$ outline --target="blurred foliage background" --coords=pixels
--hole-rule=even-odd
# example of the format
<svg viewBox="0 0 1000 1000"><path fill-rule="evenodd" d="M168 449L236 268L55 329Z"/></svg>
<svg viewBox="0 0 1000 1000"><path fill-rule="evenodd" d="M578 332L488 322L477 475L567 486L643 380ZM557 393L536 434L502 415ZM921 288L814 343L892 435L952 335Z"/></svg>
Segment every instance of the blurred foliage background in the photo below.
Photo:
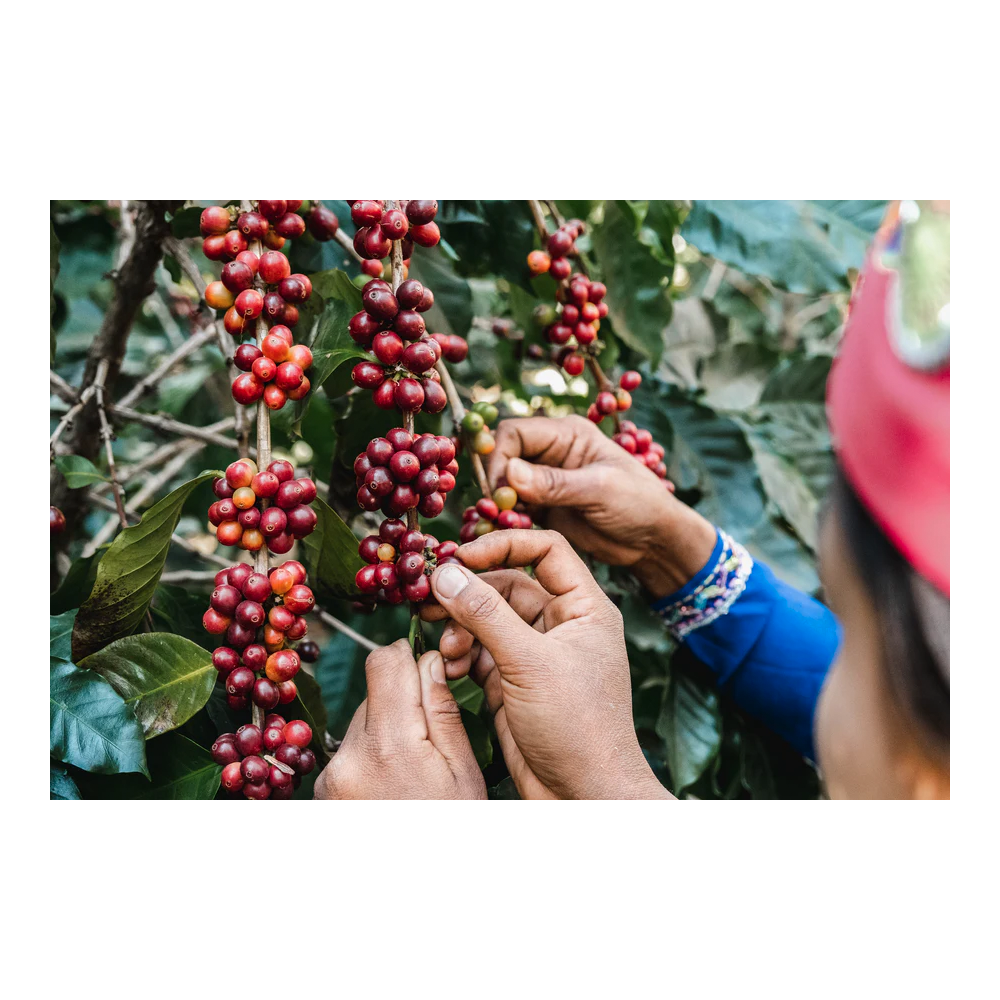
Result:
<svg viewBox="0 0 1000 1000"><path fill-rule="evenodd" d="M592 275L607 283L610 315L601 325L602 365L610 375L634 366L645 375L630 416L665 446L677 494L735 537L791 584L816 594L816 515L833 468L823 404L827 373L838 342L854 277L887 203L838 201L556 201L553 210L585 221L588 231L577 241ZM595 393L589 374L571 380L546 360L529 360L527 346L542 339L530 320L533 307L554 297L551 278L531 278L524 258L539 242L526 201L441 201L441 245L414 253L411 275L431 284L436 300L427 328L469 337L470 357L452 371L468 398L496 401L503 415L582 413ZM701 666L674 644L627 575L598 565L593 569L626 618L636 727L650 762L667 788L692 797L809 797L818 794L816 774L808 763L741 713L713 687ZM52 202L53 371L79 387L86 354L109 302L119 236L119 204L112 202ZM362 534L365 516L354 507L353 458L368 439L393 425L394 415L375 409L367 393L351 394L350 365L341 365L300 405L273 416L275 446L329 485L328 503ZM176 259L166 254L129 337L117 398L206 322L197 294ZM289 245L292 270L312 275L316 292L295 336L333 347L343 345L353 286L334 272L359 280L358 265L337 242L319 243L307 236ZM302 693L315 720L339 738L364 695L364 648L316 623L309 628L323 650ZM224 360L214 343L207 343L137 406L196 426L210 425L233 413ZM131 499L156 475L155 489L135 507L138 513L205 469L222 468L235 457L227 449L194 441L148 470L139 465L170 440L139 424L126 424L114 443L117 464L141 469L125 486ZM214 571L196 556L174 546L151 604L155 627L215 647L200 625ZM78 608L90 592L99 559L118 528L114 513L92 505L65 550L53 551L53 616ZM466 724L494 797L514 797L479 689L465 680L456 686ZM405 607L358 615L347 598L323 594L325 608L379 644L407 634ZM185 499L177 531L203 554L218 549L204 515L213 496L206 482ZM207 746L229 719L217 689L204 709L171 736ZM219 269L202 256L195 236L201 203L188 202L172 218L172 229L210 280ZM466 467L447 511L428 528L440 538L455 537L470 483ZM67 769L84 794L111 794L109 780ZM420 415L418 429L449 429L448 417ZM352 227L346 202L327 200L349 234ZM78 487L110 498L108 483L93 480ZM52 396L52 428L66 405ZM204 781L195 791L215 794Z"/></svg>

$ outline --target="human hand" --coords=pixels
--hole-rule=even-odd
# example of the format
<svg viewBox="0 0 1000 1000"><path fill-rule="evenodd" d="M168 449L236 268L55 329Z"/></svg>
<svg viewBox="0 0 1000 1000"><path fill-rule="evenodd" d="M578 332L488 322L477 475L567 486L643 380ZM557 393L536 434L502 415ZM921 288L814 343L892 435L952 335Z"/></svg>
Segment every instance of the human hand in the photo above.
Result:
<svg viewBox="0 0 1000 1000"><path fill-rule="evenodd" d="M486 798L485 783L461 721L460 710L446 682L443 659L438 651L427 652L415 663L408 641L402 638L391 645L371 652L366 661L367 698L356 711L342 745L316 781L314 796L321 799L437 799Z"/></svg>
<svg viewBox="0 0 1000 1000"><path fill-rule="evenodd" d="M547 508L535 517L605 563L630 567L640 582L658 598L683 586L708 561L717 540L714 526L672 495L657 476L602 433L592 421L578 416L556 419L545 417L501 421L496 434L496 447L489 460L489 477L494 484L503 476L517 492L520 499L533 508Z"/></svg>
<svg viewBox="0 0 1000 1000"><path fill-rule="evenodd" d="M421 614L430 621L451 617L439 644L450 677L469 673L483 687L509 771L522 798L638 798L669 797L644 758L634 731L631 708L631 688L622 617L562 535L551 531L502 530L493 532L457 549L464 566L453 563L440 566L430 580L440 606L426 606ZM510 569L473 575L472 568L533 566L535 577Z"/></svg>

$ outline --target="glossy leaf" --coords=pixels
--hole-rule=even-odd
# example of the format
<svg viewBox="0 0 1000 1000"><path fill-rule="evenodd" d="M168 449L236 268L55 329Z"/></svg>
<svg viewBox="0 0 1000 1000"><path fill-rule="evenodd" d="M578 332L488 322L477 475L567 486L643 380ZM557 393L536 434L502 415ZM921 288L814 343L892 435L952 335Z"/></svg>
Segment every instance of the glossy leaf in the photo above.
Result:
<svg viewBox="0 0 1000 1000"><path fill-rule="evenodd" d="M151 739L184 723L205 705L216 682L217 674L208 651L183 637L166 633L149 632L125 637L114 642L82 660L80 665L93 670L105 678L133 710L147 738Z"/></svg>
<svg viewBox="0 0 1000 1000"><path fill-rule="evenodd" d="M322 644L320 656L315 665L315 678L319 685L327 716L331 723L336 723L344 709L353 673L357 647L351 639L340 633L335 632Z"/></svg>
<svg viewBox="0 0 1000 1000"><path fill-rule="evenodd" d="M318 497L311 505L318 518L315 531L303 539L301 543L309 570L311 583L321 601L325 596L342 597L354 596L357 592L353 579L363 563L358 553L358 542L352 532L332 508Z"/></svg>
<svg viewBox="0 0 1000 1000"><path fill-rule="evenodd" d="M76 616L78 609L73 609L57 616L50 616L50 656L67 660L71 660L72 633Z"/></svg>
<svg viewBox="0 0 1000 1000"><path fill-rule="evenodd" d="M109 774L124 772L138 772L147 775L144 732L132 712L117 692L100 675L53 656L50 660L50 749L52 757L87 771Z"/></svg>
<svg viewBox="0 0 1000 1000"><path fill-rule="evenodd" d="M50 612L57 615L71 609L79 608L88 598L95 582L99 563L109 546L105 545L100 547L93 555L74 559L59 586L50 596Z"/></svg>
<svg viewBox="0 0 1000 1000"><path fill-rule="evenodd" d="M474 714L478 713L483 703L485 696L483 690L467 675L456 680L449 681L449 687L458 705L462 708Z"/></svg>
<svg viewBox="0 0 1000 1000"><path fill-rule="evenodd" d="M73 638L74 659L79 660L107 644L132 632L143 618L153 596L168 553L171 537L185 501L197 487L222 473L206 472L176 489L145 512L139 524L122 530L100 562L92 592L77 616Z"/></svg>
<svg viewBox="0 0 1000 1000"><path fill-rule="evenodd" d="M55 458L55 464L63 475L67 485L71 489L76 489L107 481L105 477L90 460L78 455L66 455Z"/></svg>
<svg viewBox="0 0 1000 1000"><path fill-rule="evenodd" d="M108 777L96 775L80 776L80 789L84 799L117 800L151 799L156 800L210 800L215 798L219 790L222 767L214 762L208 750L178 732L171 732L147 745L151 781L131 776Z"/></svg>
<svg viewBox="0 0 1000 1000"><path fill-rule="evenodd" d="M318 767L322 767L330 758L322 739L327 727L327 714L320 687L315 678L302 669L294 678L298 692L295 701L286 706L280 706L276 711L283 712L286 719L296 718L308 722L313 732L313 738L310 747L317 756Z"/></svg>
<svg viewBox="0 0 1000 1000"><path fill-rule="evenodd" d="M54 762L50 762L50 800L79 800L81 796L79 789L70 774L67 768L58 765Z"/></svg>
<svg viewBox="0 0 1000 1000"><path fill-rule="evenodd" d="M493 749L489 730L485 722L477 715L464 708L460 708L461 718L478 764L481 768L485 768L493 761Z"/></svg>
<svg viewBox="0 0 1000 1000"><path fill-rule="evenodd" d="M593 248L608 290L609 317L615 334L627 345L657 363L663 350L662 333L670 322L672 309L668 289L673 267L657 260L636 234L636 217L627 202L605 202L604 220L593 231Z"/></svg>
<svg viewBox="0 0 1000 1000"><path fill-rule="evenodd" d="M681 229L682 236L700 251L750 275L765 277L778 287L797 293L816 294L848 288L848 270L861 267L865 251L883 216L886 203L877 201L727 201L697 200L694 204Z"/></svg>
<svg viewBox="0 0 1000 1000"><path fill-rule="evenodd" d="M328 378L344 363L355 358L368 358L367 354L352 340L348 332L348 324L351 316L361 310L361 291L354 286L347 274L339 269L318 273L312 277L314 294L323 297L323 307L319 317L316 333L309 346L313 353L313 364L308 374L313 392L325 383Z"/></svg>
<svg viewBox="0 0 1000 1000"><path fill-rule="evenodd" d="M203 209L201 206L191 206L181 209L172 216L171 223L171 234L178 239L192 238L200 235L200 220Z"/></svg>
<svg viewBox="0 0 1000 1000"><path fill-rule="evenodd" d="M472 295L467 281L456 273L454 263L445 256L439 247L427 249L420 248L412 257L409 275L426 284L433 290L435 305L423 315L430 332L447 332L465 337L469 332L472 321Z"/></svg>
<svg viewBox="0 0 1000 1000"><path fill-rule="evenodd" d="M683 674L678 673L671 678L656 727L656 731L665 744L673 791L678 795L698 780L712 761L721 746L722 730L717 696L714 691L703 689Z"/></svg>

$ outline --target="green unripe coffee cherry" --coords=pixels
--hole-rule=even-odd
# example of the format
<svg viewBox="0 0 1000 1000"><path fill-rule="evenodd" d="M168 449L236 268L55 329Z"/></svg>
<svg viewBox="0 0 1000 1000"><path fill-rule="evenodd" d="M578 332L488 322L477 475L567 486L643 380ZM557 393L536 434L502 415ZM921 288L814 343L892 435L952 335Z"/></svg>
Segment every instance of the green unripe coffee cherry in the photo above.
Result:
<svg viewBox="0 0 1000 1000"><path fill-rule="evenodd" d="M557 310L552 304L547 303L543 303L535 307L532 313L532 321L540 328L545 328L551 325L557 321L559 317Z"/></svg>
<svg viewBox="0 0 1000 1000"><path fill-rule="evenodd" d="M462 421L462 427L465 432L471 434L475 434L483 429L485 422L482 415L473 410L466 413Z"/></svg>
<svg viewBox="0 0 1000 1000"><path fill-rule="evenodd" d="M368 282L372 280L372 277L362 272L351 279L354 285L359 288L363 288Z"/></svg>
<svg viewBox="0 0 1000 1000"><path fill-rule="evenodd" d="M297 440L291 449L291 452L295 465L307 465L311 463L314 457L314 452L312 447L304 440Z"/></svg>
<svg viewBox="0 0 1000 1000"><path fill-rule="evenodd" d="M479 401L472 408L473 412L479 413L483 418L486 425L494 424L499 415L497 407L493 404L485 401Z"/></svg>

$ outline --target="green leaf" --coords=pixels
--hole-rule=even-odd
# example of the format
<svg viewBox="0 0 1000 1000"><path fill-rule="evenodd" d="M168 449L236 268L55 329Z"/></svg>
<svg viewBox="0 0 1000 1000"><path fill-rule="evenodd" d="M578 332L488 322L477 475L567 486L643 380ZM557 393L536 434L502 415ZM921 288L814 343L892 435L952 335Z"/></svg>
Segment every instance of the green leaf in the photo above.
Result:
<svg viewBox="0 0 1000 1000"><path fill-rule="evenodd" d="M200 235L200 219L203 209L199 206L189 206L178 211L171 219L171 234L178 239L185 239Z"/></svg>
<svg viewBox="0 0 1000 1000"><path fill-rule="evenodd" d="M285 718L298 718L308 723L313 731L313 738L309 746L316 754L319 767L323 767L330 757L324 745L323 736L327 729L327 714L320 687L315 678L304 670L300 670L295 679L297 695L290 712Z"/></svg>
<svg viewBox="0 0 1000 1000"><path fill-rule="evenodd" d="M761 402L770 403L809 402L822 404L825 400L827 379L832 363L832 358L828 356L818 355L809 358L787 361L772 371L761 393Z"/></svg>
<svg viewBox="0 0 1000 1000"><path fill-rule="evenodd" d="M657 260L636 234L636 220L631 208L624 202L607 201L603 221L592 233L594 253L600 265L608 291L609 317L615 334L631 348L650 358L654 365L658 362L663 348L662 333L670 322L672 308L668 292L669 281L672 275L672 261L666 265Z"/></svg>
<svg viewBox="0 0 1000 1000"><path fill-rule="evenodd" d="M766 752L759 738L751 732L742 732L739 746L740 758L739 774L741 783L754 799L774 799L778 798L774 777Z"/></svg>
<svg viewBox="0 0 1000 1000"><path fill-rule="evenodd" d="M79 800L81 796L78 788L67 768L59 766L54 762L50 762L50 800Z"/></svg>
<svg viewBox="0 0 1000 1000"><path fill-rule="evenodd" d="M55 458L55 463L64 477L68 488L76 489L91 485L98 482L106 482L107 478L100 472L92 462L84 457L76 455L66 455Z"/></svg>
<svg viewBox="0 0 1000 1000"><path fill-rule="evenodd" d="M701 777L720 749L722 736L721 719L716 692L699 687L685 675L675 673L666 691L659 719L656 724L656 732L664 742L674 793L678 795Z"/></svg>
<svg viewBox="0 0 1000 1000"><path fill-rule="evenodd" d="M71 660L71 649L73 628L78 609L73 609L57 616L50 616L50 655L56 657L67 660Z"/></svg>
<svg viewBox="0 0 1000 1000"><path fill-rule="evenodd" d="M471 327L473 313L472 306L472 293L467 281L456 273L454 264L436 247L429 249L422 249L411 258L410 276L429 286L433 290L435 302L433 307L423 314L429 331L451 333L466 337Z"/></svg>
<svg viewBox="0 0 1000 1000"><path fill-rule="evenodd" d="M682 236L700 251L750 275L765 277L779 287L794 292L812 295L849 288L848 271L861 266L867 246L883 217L886 202L872 201L695 201L681 229Z"/></svg>
<svg viewBox="0 0 1000 1000"><path fill-rule="evenodd" d="M461 717L477 761L481 769L486 767L493 761L493 749L488 727L480 717L464 708L460 708Z"/></svg>
<svg viewBox="0 0 1000 1000"><path fill-rule="evenodd" d="M322 646L320 656L315 665L315 676L320 688L327 716L331 723L336 723L343 711L349 690L357 651L356 644L348 637L339 632L331 635Z"/></svg>
<svg viewBox="0 0 1000 1000"><path fill-rule="evenodd" d="M55 291L55 284L60 268L60 255L61 243L55 232L54 225L50 217L50 363L54 360L56 351L56 325L55 320L57 308L57 301Z"/></svg>
<svg viewBox="0 0 1000 1000"><path fill-rule="evenodd" d="M99 563L109 546L104 544L94 554L74 560L58 588L50 596L50 613L60 614L70 609L79 608L91 594L96 577Z"/></svg>
<svg viewBox="0 0 1000 1000"><path fill-rule="evenodd" d="M321 599L330 596L342 598L357 595L354 577L363 564L357 550L358 542L353 533L332 508L318 497L312 506L317 515L316 529L301 542L310 572L311 584Z"/></svg>
<svg viewBox="0 0 1000 1000"><path fill-rule="evenodd" d="M143 799L166 800L210 800L215 798L219 790L222 767L214 761L208 751L178 732L171 732L147 745L151 782L132 776L124 776L112 778L96 775L80 776L80 789L85 799L107 799L124 800Z"/></svg>
<svg viewBox="0 0 1000 1000"><path fill-rule="evenodd" d="M85 658L80 664L104 677L134 711L147 739L151 739L184 723L206 704L217 679L211 655L207 650L183 637L166 633L151 632L124 637Z"/></svg>
<svg viewBox="0 0 1000 1000"><path fill-rule="evenodd" d="M132 633L144 616L163 570L171 539L185 501L197 487L222 474L214 471L204 473L173 491L145 512L139 524L123 530L116 538L99 564L96 580L91 595L80 609L73 635L74 659L79 660L115 640Z"/></svg>
<svg viewBox="0 0 1000 1000"><path fill-rule="evenodd" d="M310 383L313 391L319 388L342 363L354 358L368 358L367 354L351 339L348 330L349 319L362 308L360 291L355 287L346 273L338 269L316 273L312 278L314 293L320 295L324 301L315 336L310 345L313 355L313 363L309 373Z"/></svg>
<svg viewBox="0 0 1000 1000"><path fill-rule="evenodd" d="M484 691L467 675L449 682L449 687L458 705L462 708L474 714L478 713L484 701Z"/></svg>
<svg viewBox="0 0 1000 1000"><path fill-rule="evenodd" d="M140 772L148 777L143 732L133 713L116 691L99 675L58 657L50 657L50 748L52 757L85 770L103 773Z"/></svg>

